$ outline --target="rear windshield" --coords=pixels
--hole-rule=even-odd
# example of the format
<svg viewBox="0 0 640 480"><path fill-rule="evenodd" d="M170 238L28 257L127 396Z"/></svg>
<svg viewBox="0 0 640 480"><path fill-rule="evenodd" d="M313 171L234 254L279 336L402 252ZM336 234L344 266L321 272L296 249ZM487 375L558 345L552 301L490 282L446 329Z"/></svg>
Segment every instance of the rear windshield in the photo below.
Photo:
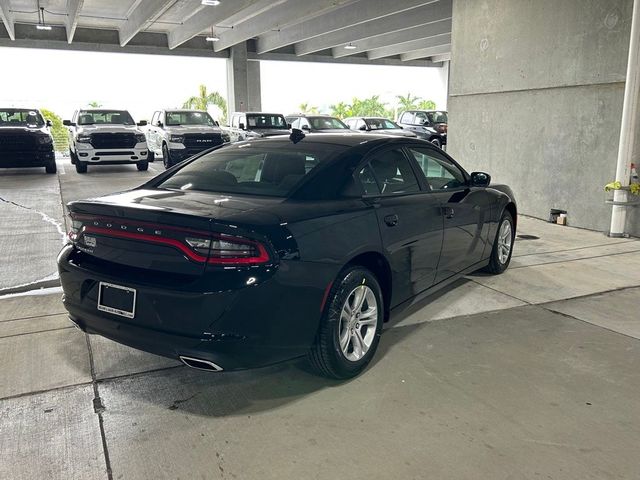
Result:
<svg viewBox="0 0 640 480"><path fill-rule="evenodd" d="M80 125L108 124L125 125L134 125L134 121L127 111L103 110L92 110L90 111L81 111L79 112L77 124Z"/></svg>
<svg viewBox="0 0 640 480"><path fill-rule="evenodd" d="M286 197L309 173L338 152L339 147L325 144L321 145L312 144L306 145L293 144L263 147L252 144L242 144L229 146L206 154L189 163L155 187L168 189L201 191L236 194L260 195Z"/></svg>
<svg viewBox="0 0 640 480"><path fill-rule="evenodd" d="M350 128L337 118L329 117L309 117L308 119L310 124L312 128L317 130L338 129L348 129Z"/></svg>
<svg viewBox="0 0 640 480"><path fill-rule="evenodd" d="M247 128L265 128L288 129L287 123L284 116L275 114L246 114Z"/></svg>
<svg viewBox="0 0 640 480"><path fill-rule="evenodd" d="M369 118L364 120L371 130L384 129L399 129L400 127L395 123L390 120L386 119L374 118Z"/></svg>
<svg viewBox="0 0 640 480"><path fill-rule="evenodd" d="M208 113L195 111L191 112L187 111L182 111L178 112L166 112L166 126L179 126L181 125L186 126L192 125L213 126L217 125Z"/></svg>
<svg viewBox="0 0 640 480"><path fill-rule="evenodd" d="M42 128L44 125L44 120L38 111L25 109L0 109L0 126L14 126L23 127Z"/></svg>

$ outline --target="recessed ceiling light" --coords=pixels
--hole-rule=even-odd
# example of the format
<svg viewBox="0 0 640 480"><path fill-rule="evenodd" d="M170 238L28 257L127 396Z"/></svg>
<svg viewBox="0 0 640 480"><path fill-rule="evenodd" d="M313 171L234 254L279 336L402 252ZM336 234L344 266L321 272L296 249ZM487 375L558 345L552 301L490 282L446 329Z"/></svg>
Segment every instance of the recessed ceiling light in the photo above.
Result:
<svg viewBox="0 0 640 480"><path fill-rule="evenodd" d="M221 39L219 37L215 36L208 36L207 38L206 36L206 41L209 42L217 42Z"/></svg>
<svg viewBox="0 0 640 480"><path fill-rule="evenodd" d="M39 30L51 30L52 28L52 27L48 25L39 24L35 27Z"/></svg>
<svg viewBox="0 0 640 480"><path fill-rule="evenodd" d="M221 1L219 0L202 0L201 4L203 5L210 6L217 6L221 4Z"/></svg>
<svg viewBox="0 0 640 480"><path fill-rule="evenodd" d="M345 49L350 50L356 49L357 47L351 43L348 43L350 44L344 46Z"/></svg>

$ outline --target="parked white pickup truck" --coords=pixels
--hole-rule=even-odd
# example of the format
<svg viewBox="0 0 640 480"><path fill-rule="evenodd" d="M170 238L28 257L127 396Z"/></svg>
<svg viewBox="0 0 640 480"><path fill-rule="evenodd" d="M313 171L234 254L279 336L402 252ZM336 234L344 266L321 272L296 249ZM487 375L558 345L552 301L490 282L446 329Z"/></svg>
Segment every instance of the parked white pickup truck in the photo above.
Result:
<svg viewBox="0 0 640 480"><path fill-rule="evenodd" d="M230 141L229 134L221 129L219 125L206 111L192 110L161 110L154 112L151 123L146 130L147 144L152 155L162 156L165 168L169 168L185 159L208 149Z"/></svg>
<svg viewBox="0 0 640 480"><path fill-rule="evenodd" d="M136 124L127 110L97 109L79 109L74 112L72 120L64 120L63 124L69 128L69 146L71 161L78 173L86 173L88 165L136 164L139 171L143 171L148 169L149 154L144 133L138 127L147 125L146 120Z"/></svg>

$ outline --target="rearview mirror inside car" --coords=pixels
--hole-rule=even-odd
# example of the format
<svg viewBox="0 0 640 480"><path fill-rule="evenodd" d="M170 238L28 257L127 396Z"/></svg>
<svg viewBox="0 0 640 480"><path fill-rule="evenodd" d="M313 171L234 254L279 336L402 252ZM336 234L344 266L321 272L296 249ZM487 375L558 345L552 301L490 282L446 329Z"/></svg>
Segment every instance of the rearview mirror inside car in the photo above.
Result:
<svg viewBox="0 0 640 480"><path fill-rule="evenodd" d="M474 172L470 174L471 180L471 185L478 187L485 187L489 186L491 180L491 176L487 173L483 172Z"/></svg>

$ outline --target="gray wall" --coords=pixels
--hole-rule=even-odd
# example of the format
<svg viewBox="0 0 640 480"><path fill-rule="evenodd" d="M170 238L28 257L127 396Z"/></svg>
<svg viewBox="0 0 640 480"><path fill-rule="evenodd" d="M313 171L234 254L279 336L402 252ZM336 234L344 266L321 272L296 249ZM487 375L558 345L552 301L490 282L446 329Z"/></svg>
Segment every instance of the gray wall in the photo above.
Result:
<svg viewBox="0 0 640 480"><path fill-rule="evenodd" d="M632 0L454 0L452 54L448 108L450 113L448 151L470 170L482 170L491 173L495 181L511 185L518 199L520 212L546 219L551 208L567 209L570 225L604 231L609 229L611 208L604 203L603 185L614 180L620 127L632 7ZM638 216L631 216L630 233L640 235Z"/></svg>

